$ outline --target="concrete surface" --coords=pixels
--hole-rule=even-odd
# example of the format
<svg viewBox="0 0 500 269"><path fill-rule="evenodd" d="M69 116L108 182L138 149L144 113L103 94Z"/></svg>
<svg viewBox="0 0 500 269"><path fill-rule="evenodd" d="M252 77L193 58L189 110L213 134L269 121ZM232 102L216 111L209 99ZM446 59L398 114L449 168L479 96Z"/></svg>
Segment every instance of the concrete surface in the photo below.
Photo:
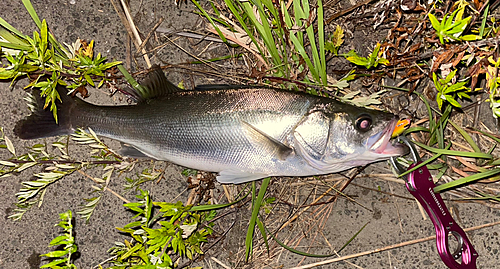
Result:
<svg viewBox="0 0 500 269"><path fill-rule="evenodd" d="M91 198L91 182L77 173L50 187L45 197L42 207L31 210L20 221L14 222L6 218L12 213L21 181L30 180L31 174L40 171L34 169L2 180L0 186L0 226L2 232L0 238L0 268L6 269L23 268L38 268L45 263L38 255L53 250L47 246L51 239L58 235L59 229L53 225L58 221L58 214L69 209L76 213L84 198ZM345 192L372 211L343 199L336 203L322 232L331 244L337 248L343 244L369 220L366 228L343 252L343 256L433 235L434 231L430 220L423 220L415 202L382 194L351 185ZM58 0L32 1L40 17L46 19L51 30L59 40L69 43L79 38L88 40L95 39L96 45L95 50L110 59L125 60L126 33L110 2L93 0L70 1ZM88 225L82 219L76 219L76 238L81 256L74 262L80 268L92 268L109 257L106 252L117 241L123 241L124 237L116 232L115 227L122 226L130 221L131 214L123 209L121 201L107 193ZM362 268L446 268L440 260L433 240L349 260ZM190 3L176 7L172 0L158 1L146 0L139 3L133 0L132 12L140 17L139 27L146 32L162 15L165 19L163 27L173 29L195 29L199 22L197 15L190 13L195 7ZM29 114L23 99L22 81L11 89L6 81L0 85L0 109L2 117L0 124L19 152L26 152L25 147L35 143L20 140L12 134L14 123ZM234 257L244 243L244 232L251 212L243 211L235 218L238 222L220 247L211 250L199 264L207 268L221 268L208 257L215 256L230 267L235 265ZM479 254L478 268L498 268L500 239L498 235L500 231L498 226L468 233ZM458 209L461 227L471 227L500 220L500 211L477 204L448 203ZM157 184L147 184L157 201L169 201L187 188L186 179L178 173L183 169L171 164L166 171L168 181L164 180ZM24 33L30 35L35 27L20 0L3 0L0 6L0 16ZM238 264L239 268L287 268L296 266L303 257L284 251L278 257L266 260L265 255L248 265ZM355 179L356 184L409 197L403 185L389 182L375 178ZM177 63L190 59L171 45L160 52L159 58L169 63ZM133 193L123 193L123 179L113 181L110 187L133 201ZM377 163L364 172L389 172L387 163ZM320 268L356 268L352 265L342 262L324 266ZM115 101L99 98L99 91L93 91L91 101L109 103ZM182 75L168 74L175 83L179 82ZM274 180L272 184L288 184L289 179ZM73 157L88 150L75 147ZM327 253L329 249L324 246L311 251ZM9 156L6 150L0 150L0 156L3 160ZM308 258L301 264L308 264L322 259ZM118 150L119 144L106 140ZM186 194L177 199L186 200ZM152 61L159 63L157 57Z"/></svg>

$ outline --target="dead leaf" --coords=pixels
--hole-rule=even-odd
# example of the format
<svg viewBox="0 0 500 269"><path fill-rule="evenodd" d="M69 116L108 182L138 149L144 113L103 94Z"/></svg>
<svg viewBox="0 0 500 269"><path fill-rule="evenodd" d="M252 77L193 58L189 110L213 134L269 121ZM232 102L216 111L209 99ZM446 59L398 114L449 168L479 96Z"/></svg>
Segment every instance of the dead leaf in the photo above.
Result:
<svg viewBox="0 0 500 269"><path fill-rule="evenodd" d="M461 170L453 166L450 166L454 172L458 174L463 177L466 177L470 175Z"/></svg>
<svg viewBox="0 0 500 269"><path fill-rule="evenodd" d="M440 68L441 64L446 63L453 57L454 51L452 50L445 50L443 53L439 54L439 52L434 52L433 63L432 67L430 71L430 74L434 73Z"/></svg>

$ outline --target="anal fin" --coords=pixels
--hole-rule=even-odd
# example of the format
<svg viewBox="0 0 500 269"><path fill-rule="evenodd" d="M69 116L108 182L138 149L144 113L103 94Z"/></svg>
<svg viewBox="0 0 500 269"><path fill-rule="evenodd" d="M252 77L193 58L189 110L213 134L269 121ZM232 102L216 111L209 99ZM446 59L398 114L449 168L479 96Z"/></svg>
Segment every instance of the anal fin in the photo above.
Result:
<svg viewBox="0 0 500 269"><path fill-rule="evenodd" d="M122 156L131 157L129 158L146 159L155 159L142 152L136 148L128 144L122 143L121 144L121 148L118 153Z"/></svg>
<svg viewBox="0 0 500 269"><path fill-rule="evenodd" d="M264 178L269 176L269 175L258 173L245 173L244 171L232 170L225 170L220 172L218 176L216 178L218 182L225 184L239 184Z"/></svg>

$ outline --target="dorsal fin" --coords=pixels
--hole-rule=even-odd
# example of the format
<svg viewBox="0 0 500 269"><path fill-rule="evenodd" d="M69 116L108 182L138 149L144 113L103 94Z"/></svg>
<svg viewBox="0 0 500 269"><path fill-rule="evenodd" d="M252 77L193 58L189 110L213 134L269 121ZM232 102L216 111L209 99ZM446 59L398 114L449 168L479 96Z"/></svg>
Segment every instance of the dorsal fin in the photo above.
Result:
<svg viewBox="0 0 500 269"><path fill-rule="evenodd" d="M159 65L154 64L152 67L146 78L141 82L141 85L144 89L144 91L140 91L134 90L132 95L139 103L149 99L153 99L173 93L182 91L182 90L170 82L166 77Z"/></svg>
<svg viewBox="0 0 500 269"><path fill-rule="evenodd" d="M195 86L194 90L197 91L219 90L238 89L243 89L258 88L261 86L245 85L239 85L219 84L202 84L204 85L199 85Z"/></svg>

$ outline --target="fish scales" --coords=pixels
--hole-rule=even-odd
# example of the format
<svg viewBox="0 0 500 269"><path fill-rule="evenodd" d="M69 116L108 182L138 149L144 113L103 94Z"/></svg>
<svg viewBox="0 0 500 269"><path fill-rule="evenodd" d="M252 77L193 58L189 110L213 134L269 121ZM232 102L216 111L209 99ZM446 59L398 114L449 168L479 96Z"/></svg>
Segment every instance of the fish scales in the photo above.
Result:
<svg viewBox="0 0 500 269"><path fill-rule="evenodd" d="M329 98L309 95L305 93L266 88L246 88L239 86L227 88L204 86L205 90L182 91L167 81L162 71L157 68L143 85L147 90L144 97L137 93L138 104L126 106L101 106L90 104L77 98L71 98L62 93L63 103L58 105L60 122L55 124L49 111L39 110L16 125L15 132L19 137L27 139L71 133L77 128L90 128L97 134L121 141L127 145L124 149L132 156L145 156L160 160L166 160L186 167L219 173L217 179L224 183L241 183L269 176L309 176L336 172L403 154L408 150L402 145L391 145L389 140L398 118L390 113L352 106ZM40 108L43 100L38 100Z"/></svg>
<svg viewBox="0 0 500 269"><path fill-rule="evenodd" d="M170 96L152 100L146 104L118 107L114 106L106 107L92 105L77 114L72 126L84 126L93 130L96 134L119 140L128 144L139 145L139 149L148 156L178 163L192 162L198 169L219 172L228 167L237 165L246 170L255 171L266 169L275 173L287 166L287 162L280 163L271 161L277 157L268 154L270 150L253 142L247 137L250 135L243 122L247 123L259 129L284 144L291 144L291 132L310 110L320 99L301 94L289 94L288 92L262 88L263 89L248 89L184 92L175 93Z"/></svg>

